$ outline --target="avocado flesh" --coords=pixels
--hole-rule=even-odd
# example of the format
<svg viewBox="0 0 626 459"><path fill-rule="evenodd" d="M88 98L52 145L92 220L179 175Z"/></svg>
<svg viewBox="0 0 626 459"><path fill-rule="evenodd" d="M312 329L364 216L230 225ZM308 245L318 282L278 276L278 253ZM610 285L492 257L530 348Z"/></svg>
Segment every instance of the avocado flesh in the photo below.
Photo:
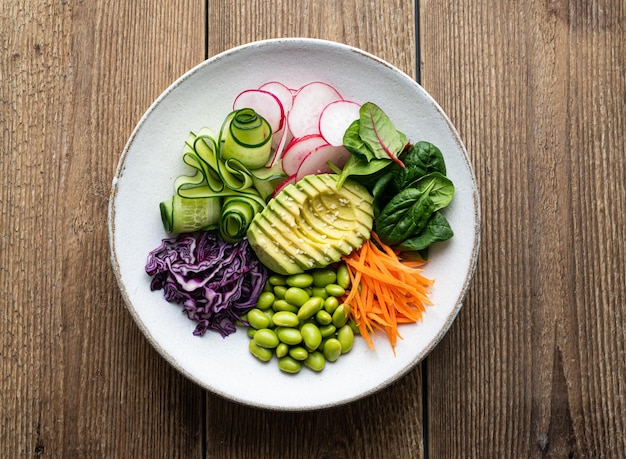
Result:
<svg viewBox="0 0 626 459"><path fill-rule="evenodd" d="M274 272L286 275L297 274L308 270L327 266L361 246L364 240L369 239L373 223L373 199L366 189L352 181L347 180L339 190L336 186L338 176L333 174L309 175L293 185L288 185L273 199L263 211L255 216L247 232L248 240L261 262Z"/></svg>

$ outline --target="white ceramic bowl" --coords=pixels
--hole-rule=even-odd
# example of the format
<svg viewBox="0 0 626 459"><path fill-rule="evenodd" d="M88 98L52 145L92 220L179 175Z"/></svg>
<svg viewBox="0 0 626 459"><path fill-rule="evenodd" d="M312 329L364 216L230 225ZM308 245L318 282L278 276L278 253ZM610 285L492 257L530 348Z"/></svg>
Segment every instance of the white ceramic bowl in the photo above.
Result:
<svg viewBox="0 0 626 459"><path fill-rule="evenodd" d="M112 265L128 310L149 341L167 361L183 374L201 386L236 402L270 409L301 410L319 409L353 401L379 390L406 374L428 354L446 333L460 309L475 268L479 244L480 224L479 198L474 175L462 141L444 112L422 87L394 66L364 51L342 44L314 39L296 38L260 41L234 48L208 59L179 78L151 105L134 130L121 156L113 182L109 211L109 232ZM445 213L455 233L452 239L433 248L425 275L436 280L431 296L434 306L428 308L421 323L402 326L403 339L398 342L394 356L385 336L381 335L375 340L376 352L371 351L363 339L357 339L353 350L317 374L305 368L298 375L287 375L278 370L275 359L267 365L249 355L246 332L240 331L224 339L214 331L197 338L192 333L195 327L177 305L165 302L162 291L150 292L150 279L144 271L147 254L167 236L162 227L158 204L172 195L174 178L188 171L181 160L182 145L189 131L207 126L217 130L239 92L276 79L295 89L310 81L326 81L338 89L344 97L362 103L370 100L380 106L410 141L428 140L438 146L444 154L449 178L455 183L455 198Z"/></svg>

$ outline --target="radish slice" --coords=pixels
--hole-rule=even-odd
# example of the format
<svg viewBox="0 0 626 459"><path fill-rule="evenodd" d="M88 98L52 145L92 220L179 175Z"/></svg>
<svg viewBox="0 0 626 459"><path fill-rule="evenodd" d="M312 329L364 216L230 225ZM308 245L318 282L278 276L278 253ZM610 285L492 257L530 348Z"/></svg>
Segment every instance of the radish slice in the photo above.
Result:
<svg viewBox="0 0 626 459"><path fill-rule="evenodd" d="M272 138L272 148L274 151L274 155L271 160L269 164L270 168L277 164L281 160L287 144L291 137L290 132L285 126L280 132L279 130L280 136L276 136ZM275 141L276 137L280 137L278 141Z"/></svg>
<svg viewBox="0 0 626 459"><path fill-rule="evenodd" d="M332 102L325 107L322 112L319 119L319 132L330 145L336 146L343 145L343 138L346 131L352 123L360 118L360 104L347 100L341 100Z"/></svg>
<svg viewBox="0 0 626 459"><path fill-rule="evenodd" d="M284 111L285 115L291 110L293 103L293 95L291 90L286 86L282 83L275 81L271 81L273 82L268 82L259 87L259 89L265 91L269 92L277 97L283 106Z"/></svg>
<svg viewBox="0 0 626 459"><path fill-rule="evenodd" d="M285 150L282 160L282 166L283 170L288 176L296 173L305 157L314 150L321 146L328 145L322 136L318 134L309 134L309 135L296 139L292 140Z"/></svg>
<svg viewBox="0 0 626 459"><path fill-rule="evenodd" d="M282 104L278 97L267 91L256 89L250 89L242 92L236 97L233 106L233 110L245 108L252 108L261 116L266 119L272 128L272 132L276 132L282 129L285 119L285 112Z"/></svg>
<svg viewBox="0 0 626 459"><path fill-rule="evenodd" d="M345 165L351 153L343 146L338 146L326 145L320 147L308 154L302 162L300 167L297 172L296 179L297 181L308 175L328 173L332 173L334 171L327 165L328 161L340 169Z"/></svg>
<svg viewBox="0 0 626 459"><path fill-rule="evenodd" d="M321 82L312 82L301 87L294 97L293 101L293 105L288 115L288 126L295 138L302 137L308 134L319 133L318 127L320 115L325 106L332 102L343 99L337 90L328 84Z"/></svg>

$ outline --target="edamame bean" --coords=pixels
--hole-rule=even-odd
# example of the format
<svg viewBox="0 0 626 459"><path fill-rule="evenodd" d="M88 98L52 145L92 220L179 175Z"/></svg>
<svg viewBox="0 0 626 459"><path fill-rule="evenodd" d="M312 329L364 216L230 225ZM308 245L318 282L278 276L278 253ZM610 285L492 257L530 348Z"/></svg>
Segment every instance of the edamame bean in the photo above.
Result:
<svg viewBox="0 0 626 459"><path fill-rule="evenodd" d="M331 324L332 322L332 316L326 310L322 309L316 313L315 317L315 321L321 326Z"/></svg>
<svg viewBox="0 0 626 459"><path fill-rule="evenodd" d="M284 299L286 291L287 291L287 287L282 285L279 285L274 287L273 291L277 299Z"/></svg>
<svg viewBox="0 0 626 459"><path fill-rule="evenodd" d="M247 329L247 333L248 337L253 338L257 330L251 327L248 327Z"/></svg>
<svg viewBox="0 0 626 459"><path fill-rule="evenodd" d="M257 301L256 307L261 310L266 310L272 307L273 304L276 298L275 297L274 293L271 291L266 291L262 293Z"/></svg>
<svg viewBox="0 0 626 459"><path fill-rule="evenodd" d="M343 327L347 322L349 318L349 314L350 312L348 304L341 304L335 311L332 316L332 323L338 328Z"/></svg>
<svg viewBox="0 0 626 459"><path fill-rule="evenodd" d="M303 304L301 306L298 310L297 315L298 319L302 321L306 320L314 316L321 308L323 304L322 299L317 297L311 298Z"/></svg>
<svg viewBox="0 0 626 459"><path fill-rule="evenodd" d="M305 288L311 286L313 283L314 279L312 275L307 273L298 274L292 275L286 278L286 284L291 287Z"/></svg>
<svg viewBox="0 0 626 459"><path fill-rule="evenodd" d="M354 341L354 334L352 329L350 325L346 324L338 330L337 335L337 339L341 344L341 349L342 349L341 353L344 354L348 352L352 349Z"/></svg>
<svg viewBox="0 0 626 459"><path fill-rule="evenodd" d="M273 319L275 326L280 327L296 327L299 325L299 321L298 316L294 313L290 311L279 311L274 314Z"/></svg>
<svg viewBox="0 0 626 459"><path fill-rule="evenodd" d="M335 338L330 338L324 342L322 351L324 356L326 360L330 362L334 362L338 359L342 352L341 343Z"/></svg>
<svg viewBox="0 0 626 459"><path fill-rule="evenodd" d="M294 313L298 312L298 307L290 303L285 300L275 300L274 304L272 309L276 312L284 311L288 311Z"/></svg>
<svg viewBox="0 0 626 459"><path fill-rule="evenodd" d="M302 337L301 332L297 328L283 327L279 327L275 329L275 333L279 340L284 343L288 345L296 345L302 342Z"/></svg>
<svg viewBox="0 0 626 459"><path fill-rule="evenodd" d="M275 349L276 356L279 358L283 357L287 355L289 351L289 347L287 344L283 343L279 343L277 347Z"/></svg>
<svg viewBox="0 0 626 459"><path fill-rule="evenodd" d="M263 347L258 345L254 340L250 340L249 345L249 349L250 353L260 360L266 362L271 360L273 354L272 350Z"/></svg>
<svg viewBox="0 0 626 459"><path fill-rule="evenodd" d="M275 312L270 308L271 309L263 310L263 312L269 319L269 323L267 327L265 328L274 328L273 320L273 316Z"/></svg>
<svg viewBox="0 0 626 459"><path fill-rule="evenodd" d="M330 324L319 327L319 329L323 339L329 337L334 336L335 333L337 329L332 323Z"/></svg>
<svg viewBox="0 0 626 459"><path fill-rule="evenodd" d="M322 353L318 351L310 352L303 364L314 371L319 372L323 370L325 366L325 359Z"/></svg>
<svg viewBox="0 0 626 459"><path fill-rule="evenodd" d="M294 374L300 371L302 366L300 362L287 355L279 359L278 360L278 366L281 371Z"/></svg>
<svg viewBox="0 0 626 459"><path fill-rule="evenodd" d="M307 323L302 326L300 331L305 345L309 351L313 351L317 349L320 345L322 341L322 336L320 331L318 327L313 323Z"/></svg>
<svg viewBox="0 0 626 459"><path fill-rule="evenodd" d="M284 277L284 276L279 275L275 274L276 275L271 275L268 280L268 282L272 285L276 286L281 285L286 285L286 281Z"/></svg>
<svg viewBox="0 0 626 459"><path fill-rule="evenodd" d="M333 270L329 269L315 269L312 274L313 280L313 285L316 287L324 287L329 284L336 283L336 274Z"/></svg>
<svg viewBox="0 0 626 459"><path fill-rule="evenodd" d="M253 338L254 342L258 345L265 348L269 348L274 349L279 343L279 339L277 335L273 330L265 328L256 331Z"/></svg>
<svg viewBox="0 0 626 459"><path fill-rule="evenodd" d="M270 323L270 319L262 310L257 308L254 308L247 312L247 320L251 327L258 330L259 329L268 328Z"/></svg>
<svg viewBox="0 0 626 459"><path fill-rule="evenodd" d="M294 346L289 349L289 356L296 360L301 361L305 361L309 354L308 350L301 346Z"/></svg>
<svg viewBox="0 0 626 459"><path fill-rule="evenodd" d="M329 296L324 287L314 287L310 290L312 290L312 294L311 296L319 297L325 299L329 297Z"/></svg>
<svg viewBox="0 0 626 459"><path fill-rule="evenodd" d="M335 297L339 297L345 294L345 289L339 285L334 283L333 284L329 284L325 286L325 289L328 294Z"/></svg>
<svg viewBox="0 0 626 459"><path fill-rule="evenodd" d="M337 272L336 283L340 286L345 290L346 290L350 287L351 283L350 277L347 266L343 263L338 267Z"/></svg>
<svg viewBox="0 0 626 459"><path fill-rule="evenodd" d="M325 301L324 305L324 309L330 314L332 315L335 311L339 305L339 301L336 297L332 296L329 296Z"/></svg>
<svg viewBox="0 0 626 459"><path fill-rule="evenodd" d="M303 305L310 298L308 294L301 288L297 287L290 287L285 293L285 301L295 306L299 307Z"/></svg>

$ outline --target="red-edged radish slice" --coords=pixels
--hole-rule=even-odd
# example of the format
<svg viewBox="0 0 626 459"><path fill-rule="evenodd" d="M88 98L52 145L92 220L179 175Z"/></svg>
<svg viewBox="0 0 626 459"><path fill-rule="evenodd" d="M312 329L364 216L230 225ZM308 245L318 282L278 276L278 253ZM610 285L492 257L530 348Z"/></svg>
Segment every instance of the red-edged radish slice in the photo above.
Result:
<svg viewBox="0 0 626 459"><path fill-rule="evenodd" d="M295 184L296 182L296 174L293 174L286 179L278 185L274 191L271 196L271 198L273 198L288 185L291 184Z"/></svg>
<svg viewBox="0 0 626 459"><path fill-rule="evenodd" d="M296 173L305 157L311 152L319 147L328 144L320 134L310 134L300 138L293 139L285 149L282 159L282 166L283 170L288 176Z"/></svg>
<svg viewBox="0 0 626 459"><path fill-rule="evenodd" d="M277 135L272 137L272 148L274 152L274 155L269 163L268 167L272 167L282 160L283 155L285 150L285 147L291 139L291 135L289 130L285 126ZM278 137L278 140L274 140Z"/></svg>
<svg viewBox="0 0 626 459"><path fill-rule="evenodd" d="M280 101L282 103L285 115L291 110L293 103L293 94L291 90L286 86L284 84L277 81L272 81L266 83L259 87L259 89L269 92L275 95Z"/></svg>
<svg viewBox="0 0 626 459"><path fill-rule="evenodd" d="M321 82L312 82L301 87L293 98L293 105L288 115L288 125L294 137L302 137L308 134L319 133L318 129L319 117L325 106L332 102L343 99L337 90L328 84Z"/></svg>
<svg viewBox="0 0 626 459"><path fill-rule="evenodd" d="M330 162L339 169L343 168L350 156L350 152L343 146L338 146L326 145L318 148L307 155L297 172L296 180L300 180L307 175L314 175L326 173L332 173L333 171L328 164Z"/></svg>
<svg viewBox="0 0 626 459"><path fill-rule="evenodd" d="M360 118L360 104L347 100L339 100L328 104L323 110L319 119L319 132L330 145L336 146L343 145L343 139L345 132L352 123Z"/></svg>
<svg viewBox="0 0 626 459"><path fill-rule="evenodd" d="M270 124L273 133L282 129L285 119L285 114L283 106L279 98L270 92L257 89L250 89L242 92L236 97L233 106L233 110L245 108L252 108Z"/></svg>

